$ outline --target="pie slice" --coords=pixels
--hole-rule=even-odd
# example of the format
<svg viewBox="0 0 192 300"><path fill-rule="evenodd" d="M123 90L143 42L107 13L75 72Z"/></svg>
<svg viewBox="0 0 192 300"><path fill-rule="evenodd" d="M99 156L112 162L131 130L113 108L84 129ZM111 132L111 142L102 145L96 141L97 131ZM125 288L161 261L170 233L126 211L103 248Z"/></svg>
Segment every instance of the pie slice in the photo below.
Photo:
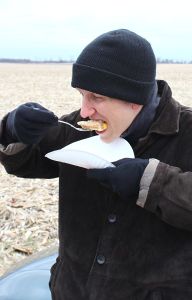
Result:
<svg viewBox="0 0 192 300"><path fill-rule="evenodd" d="M103 130L107 129L107 123L103 121L99 120L90 120L86 121L80 121L76 123L84 129L92 131L93 130L99 131L103 131Z"/></svg>

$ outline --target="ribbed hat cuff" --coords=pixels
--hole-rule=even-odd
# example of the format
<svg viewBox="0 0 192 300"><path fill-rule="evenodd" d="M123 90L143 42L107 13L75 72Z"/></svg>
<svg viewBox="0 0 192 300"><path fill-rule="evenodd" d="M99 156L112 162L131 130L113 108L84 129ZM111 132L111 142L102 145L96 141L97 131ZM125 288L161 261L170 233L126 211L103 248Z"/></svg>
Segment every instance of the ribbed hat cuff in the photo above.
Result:
<svg viewBox="0 0 192 300"><path fill-rule="evenodd" d="M129 102L136 103L141 105L145 105L149 99L155 83L155 79L153 82L142 82L129 79L107 71L88 66L75 63L73 66L72 82L71 83L72 87L87 90L95 93Z"/></svg>

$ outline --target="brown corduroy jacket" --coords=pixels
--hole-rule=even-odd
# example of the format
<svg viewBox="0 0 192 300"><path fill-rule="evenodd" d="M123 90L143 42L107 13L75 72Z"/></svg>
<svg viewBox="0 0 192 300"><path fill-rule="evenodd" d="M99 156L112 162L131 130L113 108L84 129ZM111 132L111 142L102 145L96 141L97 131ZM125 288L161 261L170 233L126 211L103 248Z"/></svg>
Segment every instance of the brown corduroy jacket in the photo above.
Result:
<svg viewBox="0 0 192 300"><path fill-rule="evenodd" d="M31 147L17 143L5 147L1 146L0 158L8 173L27 178L48 178L59 177L59 254L56 264L52 267L50 285L53 300L185 300L192 299L192 111L176 102L172 97L170 88L165 81L158 81L158 88L161 98L155 119L146 136L140 139L134 148L135 157L151 159L143 175L138 199L128 199L124 201L101 185L87 178L85 169L67 164L55 162L47 159L44 155L48 152L62 147L74 141L88 137L90 133L80 133L72 130L62 125L51 130L39 144ZM80 119L79 110L63 118L75 124Z"/></svg>

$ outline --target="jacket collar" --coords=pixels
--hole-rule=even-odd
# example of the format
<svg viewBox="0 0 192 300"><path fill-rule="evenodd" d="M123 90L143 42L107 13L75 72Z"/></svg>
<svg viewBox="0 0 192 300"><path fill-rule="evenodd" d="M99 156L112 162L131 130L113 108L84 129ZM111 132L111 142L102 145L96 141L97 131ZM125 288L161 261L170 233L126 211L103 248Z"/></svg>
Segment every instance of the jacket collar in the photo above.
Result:
<svg viewBox="0 0 192 300"><path fill-rule="evenodd" d="M160 98L158 95L158 89L157 82L155 82L152 92L147 104L143 106L142 110L140 112L136 117L132 123L128 128L121 136L124 138L133 146L136 144L140 137L142 137L146 135L151 125L156 114L156 111L159 105Z"/></svg>
<svg viewBox="0 0 192 300"><path fill-rule="evenodd" d="M159 106L153 123L150 129L149 130L148 134L153 133L155 133L163 135L170 135L178 133L179 129L179 123L181 106L172 98L172 93L170 88L166 82L162 80L157 80L158 86L158 93L161 97Z"/></svg>

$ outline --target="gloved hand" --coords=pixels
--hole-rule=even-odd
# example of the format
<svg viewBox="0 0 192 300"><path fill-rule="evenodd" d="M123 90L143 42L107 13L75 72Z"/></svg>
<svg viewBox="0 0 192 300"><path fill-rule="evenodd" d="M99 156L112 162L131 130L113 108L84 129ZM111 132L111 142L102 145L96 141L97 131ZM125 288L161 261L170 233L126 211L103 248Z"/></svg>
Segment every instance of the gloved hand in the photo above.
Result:
<svg viewBox="0 0 192 300"><path fill-rule="evenodd" d="M140 186L140 181L145 169L149 162L149 160L147 159L134 158L134 159L129 158L125 158L120 160L113 163L116 167L116 168L111 167L103 169L91 169L87 170L87 177L98 181L106 187L110 189L114 192L118 194L122 199L127 199L130 197L138 197L139 190Z"/></svg>
<svg viewBox="0 0 192 300"><path fill-rule="evenodd" d="M30 102L21 105L13 111L9 113L6 124L6 133L8 142L14 142L18 141L27 144L35 144L39 142L43 137L47 131L50 127L58 125L58 118L54 114L54 113L48 110L39 104L37 103Z"/></svg>

